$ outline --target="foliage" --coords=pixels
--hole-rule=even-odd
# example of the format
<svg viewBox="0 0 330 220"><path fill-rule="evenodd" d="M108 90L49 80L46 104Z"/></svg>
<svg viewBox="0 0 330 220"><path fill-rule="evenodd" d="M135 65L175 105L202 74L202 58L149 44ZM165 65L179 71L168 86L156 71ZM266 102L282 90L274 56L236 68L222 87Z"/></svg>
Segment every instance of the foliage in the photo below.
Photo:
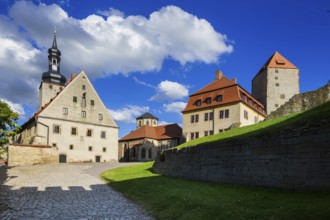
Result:
<svg viewBox="0 0 330 220"><path fill-rule="evenodd" d="M0 146L4 145L4 144L8 143L8 138L16 134L19 128L17 125L17 121L19 116L18 113L15 112L11 110L8 104L0 100Z"/></svg>
<svg viewBox="0 0 330 220"><path fill-rule="evenodd" d="M329 219L330 213L330 192L315 192L285 191L281 190L249 187L220 184L200 182L176 178L167 177L152 173L150 169L153 163L146 163L119 168L104 172L101 176L108 182L110 186L124 194L127 197L140 204L151 214L157 219L264 219Z"/></svg>
<svg viewBox="0 0 330 220"><path fill-rule="evenodd" d="M274 119L263 121L253 125L238 128L221 133L210 136L200 138L187 142L176 147L177 149L181 149L187 147L191 147L207 143L215 142L231 138L243 138L249 136L261 134L268 132L275 132L279 131L284 132L289 132L301 130L306 129L313 127L325 127L330 125L330 101L324 104L305 112L300 113L296 113L282 117Z"/></svg>

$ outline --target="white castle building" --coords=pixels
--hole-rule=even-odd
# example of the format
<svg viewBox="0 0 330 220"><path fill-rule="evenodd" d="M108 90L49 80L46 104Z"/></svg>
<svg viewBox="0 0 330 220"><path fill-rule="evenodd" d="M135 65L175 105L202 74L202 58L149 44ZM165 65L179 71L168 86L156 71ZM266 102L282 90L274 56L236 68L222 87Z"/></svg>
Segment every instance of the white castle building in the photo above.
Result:
<svg viewBox="0 0 330 220"><path fill-rule="evenodd" d="M69 162L99 162L118 161L118 127L94 88L87 76L83 71L78 74L72 74L71 78L67 80L60 72L61 51L57 48L56 36L55 32L52 47L48 50L49 68L42 76L42 81L39 88L39 96L40 106L38 111L27 122L23 124L21 132L15 137L14 144L25 145L31 147L41 147L46 146L50 147L57 152L58 162L62 163ZM17 148L13 156L18 155Z"/></svg>

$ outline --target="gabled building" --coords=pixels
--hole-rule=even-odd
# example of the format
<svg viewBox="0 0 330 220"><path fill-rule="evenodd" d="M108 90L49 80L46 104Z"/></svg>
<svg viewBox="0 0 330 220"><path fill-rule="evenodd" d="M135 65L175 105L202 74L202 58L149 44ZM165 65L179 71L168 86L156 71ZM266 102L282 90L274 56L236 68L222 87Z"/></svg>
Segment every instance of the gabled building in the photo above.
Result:
<svg viewBox="0 0 330 220"><path fill-rule="evenodd" d="M127 135L123 137L119 140L119 157L121 162L144 161L148 161L155 160L157 156L162 150L174 147L180 144L182 135L182 130L180 126L176 124L171 124L158 126L158 118L157 118L149 113L146 113L136 119L138 128ZM149 123L151 125L145 125L148 123L138 123L142 120L150 120Z"/></svg>
<svg viewBox="0 0 330 220"><path fill-rule="evenodd" d="M267 61L252 80L252 93L254 97L264 105L268 114L269 114L285 103L292 97L297 94L299 94L299 69L279 53L275 52Z"/></svg>
<svg viewBox="0 0 330 220"><path fill-rule="evenodd" d="M60 72L61 52L57 49L56 36L55 34L52 47L48 50L49 70L42 75L42 81L39 88L40 102L40 109L26 123L22 125L22 131L15 137L14 144L25 144L31 146L50 146L57 151L59 162L99 162L118 161L118 127L88 78L87 74L82 71L78 75L72 74L71 79L67 80Z"/></svg>
<svg viewBox="0 0 330 220"><path fill-rule="evenodd" d="M188 141L197 138L215 134L234 128L254 124L264 119L266 115L264 106L258 101L248 92L238 84L237 85L236 79L230 80L224 76L221 71L216 71L216 80L189 96L188 102L184 110L182 111L183 115L183 135L187 142Z"/></svg>

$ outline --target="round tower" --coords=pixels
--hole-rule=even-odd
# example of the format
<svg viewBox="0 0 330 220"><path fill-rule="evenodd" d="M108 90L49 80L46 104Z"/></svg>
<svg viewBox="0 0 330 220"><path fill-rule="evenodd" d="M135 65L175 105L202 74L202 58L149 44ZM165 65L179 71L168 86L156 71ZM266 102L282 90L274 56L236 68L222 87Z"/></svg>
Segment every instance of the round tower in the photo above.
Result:
<svg viewBox="0 0 330 220"><path fill-rule="evenodd" d="M148 112L136 118L136 122L137 128L138 128L145 125L152 126L158 126L158 121L159 119Z"/></svg>

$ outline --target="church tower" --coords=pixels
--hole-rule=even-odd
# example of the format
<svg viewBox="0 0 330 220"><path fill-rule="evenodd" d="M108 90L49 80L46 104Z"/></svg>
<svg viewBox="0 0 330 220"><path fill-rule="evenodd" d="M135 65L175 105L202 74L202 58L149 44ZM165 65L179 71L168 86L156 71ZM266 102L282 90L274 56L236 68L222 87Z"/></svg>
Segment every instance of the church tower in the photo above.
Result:
<svg viewBox="0 0 330 220"><path fill-rule="evenodd" d="M268 115L289 100L293 96L299 93L299 69L279 53L275 52L268 60L253 79L252 82L252 95L265 106Z"/></svg>
<svg viewBox="0 0 330 220"><path fill-rule="evenodd" d="M48 49L48 71L43 73L42 76L42 81L39 88L39 109L47 103L54 97L55 97L58 92L62 91L65 86L66 82L66 77L61 74L60 71L61 51L57 48L56 35L56 30L54 33L54 37L52 47Z"/></svg>

